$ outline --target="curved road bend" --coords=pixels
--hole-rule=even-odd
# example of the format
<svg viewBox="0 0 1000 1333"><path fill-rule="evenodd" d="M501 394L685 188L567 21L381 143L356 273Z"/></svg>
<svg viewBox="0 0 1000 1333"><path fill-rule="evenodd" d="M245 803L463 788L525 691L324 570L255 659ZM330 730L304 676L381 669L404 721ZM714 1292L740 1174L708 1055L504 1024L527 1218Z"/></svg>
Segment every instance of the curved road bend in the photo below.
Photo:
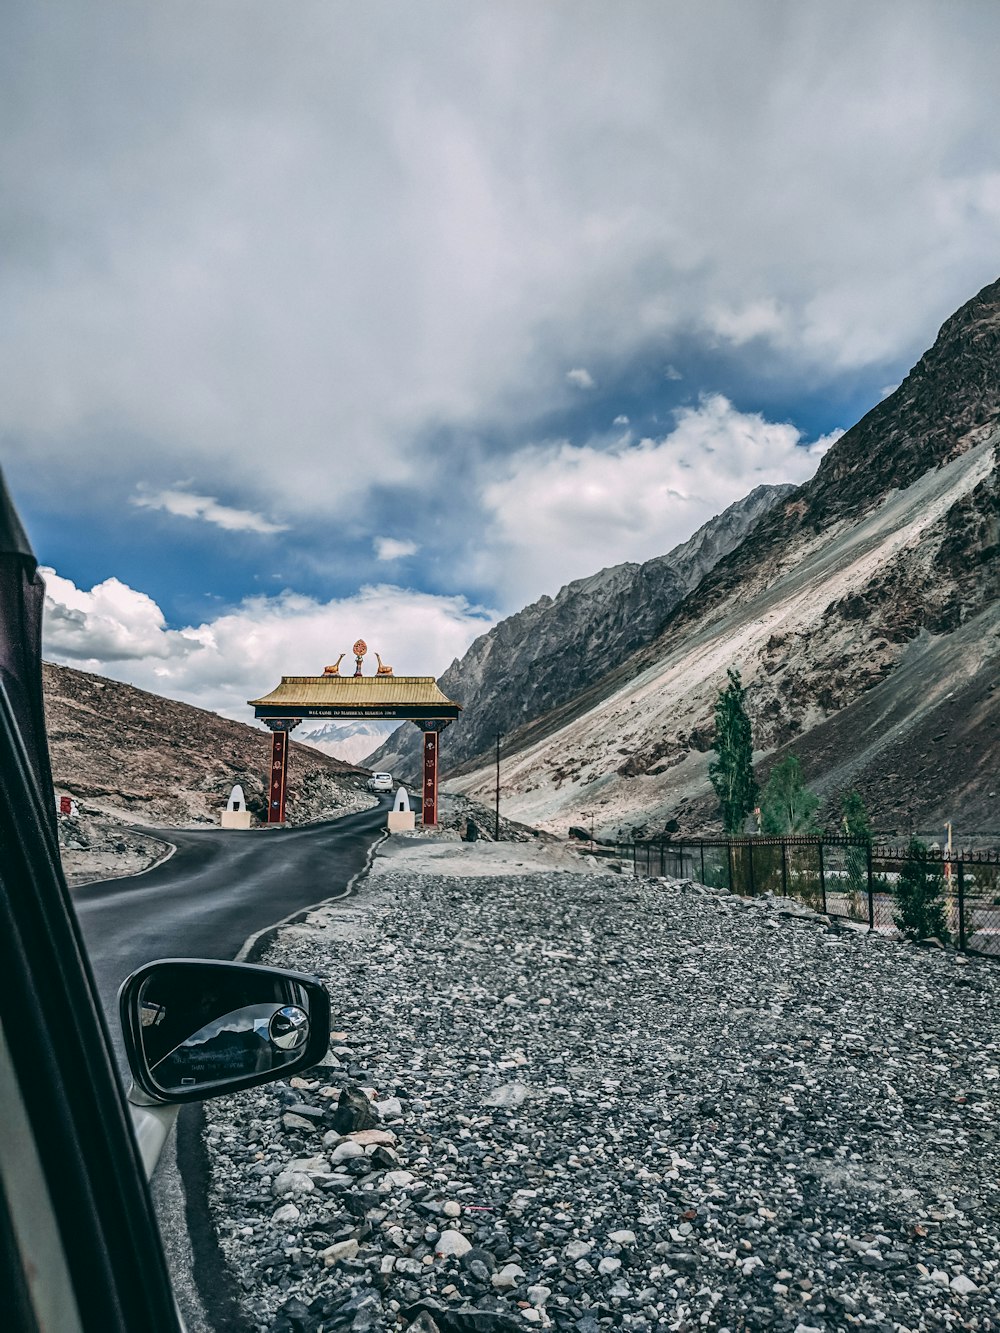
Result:
<svg viewBox="0 0 1000 1333"><path fill-rule="evenodd" d="M383 799L377 808L326 822L293 828L238 832L215 830L148 830L173 842L178 849L170 859L145 874L87 884L71 891L121 1069L125 1068L117 1010L117 991L124 978L142 964L162 957L200 957L232 960L249 936L294 913L341 892L354 874L363 869L368 850L385 823L389 799Z"/></svg>

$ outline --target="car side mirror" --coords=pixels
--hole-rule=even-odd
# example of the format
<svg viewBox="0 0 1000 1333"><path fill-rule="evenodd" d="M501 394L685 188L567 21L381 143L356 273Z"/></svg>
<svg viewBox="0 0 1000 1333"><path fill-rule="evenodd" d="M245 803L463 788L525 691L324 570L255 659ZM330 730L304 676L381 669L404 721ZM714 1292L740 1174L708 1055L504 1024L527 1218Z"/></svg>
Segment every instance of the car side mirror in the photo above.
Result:
<svg viewBox="0 0 1000 1333"><path fill-rule="evenodd" d="M129 976L119 990L119 1008L127 1057L136 1086L155 1102L176 1103L200 1100L290 1076L319 1062L329 1049L330 1007L327 991L315 977L284 970L242 963L189 959L167 959L149 963Z"/></svg>

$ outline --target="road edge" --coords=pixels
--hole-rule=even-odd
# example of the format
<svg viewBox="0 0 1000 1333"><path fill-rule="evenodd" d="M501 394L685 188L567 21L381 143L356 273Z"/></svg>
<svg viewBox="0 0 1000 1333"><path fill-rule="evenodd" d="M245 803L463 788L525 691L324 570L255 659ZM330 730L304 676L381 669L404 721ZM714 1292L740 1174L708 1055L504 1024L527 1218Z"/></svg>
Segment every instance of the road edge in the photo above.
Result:
<svg viewBox="0 0 1000 1333"><path fill-rule="evenodd" d="M156 869L167 862L177 852L177 845L155 834L151 834L137 828L129 828L131 832L141 831L144 835L168 849L148 865L138 870L78 882L68 886L71 893L79 889L95 884L106 883L119 879L128 879L140 877Z"/></svg>
<svg viewBox="0 0 1000 1333"><path fill-rule="evenodd" d="M163 1198L172 1193L174 1205L183 1209L185 1234L174 1240L175 1281L183 1273L184 1290L183 1313L191 1333L244 1333L245 1327L236 1282L219 1244L206 1200L202 1208L189 1191L190 1172L201 1173L207 1181L208 1163L204 1140L204 1103L194 1103L183 1108L169 1139L170 1156L161 1162L150 1186ZM244 942L234 961L251 963L261 956L277 932L322 906L347 899L370 872L379 847L390 836L386 828L375 837L366 854L365 862L340 892L297 911L251 935Z"/></svg>
<svg viewBox="0 0 1000 1333"><path fill-rule="evenodd" d="M302 921L311 913L321 907L341 901L351 896L359 882L369 875L378 849L389 836L388 830L384 830L369 847L364 866L353 875L343 890L336 894L294 912L248 937L233 961L251 963L259 959L277 932L285 927Z"/></svg>

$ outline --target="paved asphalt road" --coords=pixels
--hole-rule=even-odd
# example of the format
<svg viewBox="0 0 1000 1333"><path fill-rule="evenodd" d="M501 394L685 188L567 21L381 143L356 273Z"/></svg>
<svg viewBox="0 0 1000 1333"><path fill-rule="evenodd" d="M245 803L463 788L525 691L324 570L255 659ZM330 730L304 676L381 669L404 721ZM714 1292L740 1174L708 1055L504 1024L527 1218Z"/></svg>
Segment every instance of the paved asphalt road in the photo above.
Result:
<svg viewBox="0 0 1000 1333"><path fill-rule="evenodd" d="M240 833L217 830L156 830L178 848L170 859L146 874L85 885L72 891L121 1074L129 1082L115 1000L121 980L146 961L173 956L233 959L251 935L343 890L352 877L364 867L368 851L385 824L390 797L371 810L324 823L289 829L263 829ZM151 1187L176 1295L190 1333L232 1333L243 1328L237 1294L219 1247L208 1199L208 1162L203 1143L204 1112L198 1103L183 1107L174 1136L167 1143Z"/></svg>
<svg viewBox="0 0 1000 1333"><path fill-rule="evenodd" d="M389 799L384 797L379 807L332 821L295 828L254 830L243 833L217 830L157 830L178 848L169 860L145 874L89 884L73 890L72 894L120 1064L124 1066L116 1004L118 986L129 973L146 962L165 957L234 958L248 937L287 916L341 892L353 875L363 868L368 850L385 823Z"/></svg>

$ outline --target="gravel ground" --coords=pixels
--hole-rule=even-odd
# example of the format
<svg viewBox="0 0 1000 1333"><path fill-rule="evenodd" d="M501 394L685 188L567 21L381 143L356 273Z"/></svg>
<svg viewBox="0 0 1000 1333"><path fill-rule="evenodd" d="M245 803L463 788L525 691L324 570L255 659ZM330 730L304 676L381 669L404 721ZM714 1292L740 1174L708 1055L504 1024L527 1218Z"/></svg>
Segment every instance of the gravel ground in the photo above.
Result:
<svg viewBox="0 0 1000 1333"><path fill-rule="evenodd" d="M81 804L77 816L58 815L57 826L61 856L67 883L72 887L92 881L141 873L171 854L172 847L168 839L139 833L123 821L123 817L116 817L104 811Z"/></svg>
<svg viewBox="0 0 1000 1333"><path fill-rule="evenodd" d="M277 1083L207 1105L212 1194L223 1250L243 1291L245 1328L275 1333L412 1329L417 1333L553 1328L588 1333L614 1327L637 1330L1000 1329L1000 1147L996 1138L1000 1053L992 1018L1000 973L996 965L843 930L789 902L743 900L690 884L557 869L473 876L422 873L419 846L409 860L397 846L377 865L360 898L281 933L265 961L314 971L330 983L335 1015L331 1062L290 1085ZM369 1089L379 1128L345 1136L353 1107L370 1105L344 1088Z"/></svg>

